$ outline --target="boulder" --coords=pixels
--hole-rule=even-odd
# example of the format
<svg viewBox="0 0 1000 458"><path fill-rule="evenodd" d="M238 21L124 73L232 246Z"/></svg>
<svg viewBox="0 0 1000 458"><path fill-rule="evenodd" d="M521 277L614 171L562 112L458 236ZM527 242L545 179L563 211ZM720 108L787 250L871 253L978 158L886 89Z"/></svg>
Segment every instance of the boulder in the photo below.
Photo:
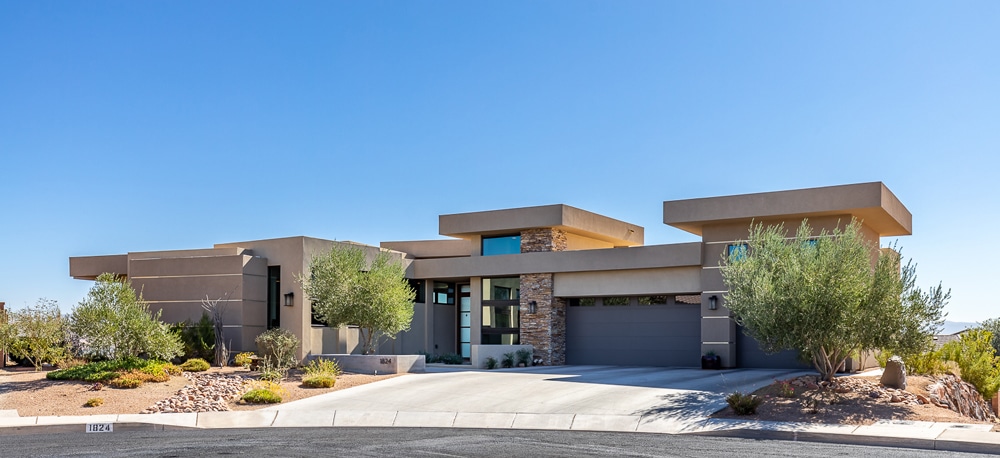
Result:
<svg viewBox="0 0 1000 458"><path fill-rule="evenodd" d="M884 386L899 389L906 389L907 385L906 378L906 370L905 365L900 357L896 356L892 356L887 362L880 381Z"/></svg>

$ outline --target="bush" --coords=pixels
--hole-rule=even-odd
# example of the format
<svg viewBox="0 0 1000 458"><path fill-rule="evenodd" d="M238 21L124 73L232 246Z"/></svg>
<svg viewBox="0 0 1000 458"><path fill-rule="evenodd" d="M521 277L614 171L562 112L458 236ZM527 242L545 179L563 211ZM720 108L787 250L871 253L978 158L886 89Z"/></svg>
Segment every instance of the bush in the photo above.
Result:
<svg viewBox="0 0 1000 458"><path fill-rule="evenodd" d="M317 358L311 360L304 368L304 372L308 375L329 375L336 376L341 373L341 369L335 360L329 360L321 358Z"/></svg>
<svg viewBox="0 0 1000 458"><path fill-rule="evenodd" d="M334 386L336 381L336 377L331 375L310 375L303 378L302 382L304 386L311 388L330 388Z"/></svg>
<svg viewBox="0 0 1000 458"><path fill-rule="evenodd" d="M207 360L214 359L215 338L214 323L207 313L203 312L201 319L196 323L192 324L188 321L171 326L171 330L179 337L183 345L183 356L185 359L192 358L199 358Z"/></svg>
<svg viewBox="0 0 1000 458"><path fill-rule="evenodd" d="M486 358L484 362L485 364L486 369L490 370L495 369L498 367L498 361L493 357L491 356Z"/></svg>
<svg viewBox="0 0 1000 458"><path fill-rule="evenodd" d="M259 404L266 403L280 403L282 400L281 396L268 390L262 389L256 389L249 391L242 396L242 400L249 403Z"/></svg>
<svg viewBox="0 0 1000 458"><path fill-rule="evenodd" d="M83 355L92 360L104 358L114 360L146 354L155 359L168 360L182 353L181 341L160 318L160 312L154 315L149 312L147 303L137 294L128 281L117 278L114 274L105 273L99 276L85 299L74 308L69 321L69 328L85 345L80 349Z"/></svg>
<svg viewBox="0 0 1000 458"><path fill-rule="evenodd" d="M464 358L460 355L456 353L446 353L440 356L440 362L445 364L449 364L456 365L464 363Z"/></svg>
<svg viewBox="0 0 1000 458"><path fill-rule="evenodd" d="M131 373L127 374L121 375L111 380L108 384L116 388L129 389L133 389L142 386L143 382L142 378Z"/></svg>
<svg viewBox="0 0 1000 458"><path fill-rule="evenodd" d="M531 366L531 361L532 351L526 348L521 348L516 351L517 364L519 365L524 364L525 367Z"/></svg>
<svg viewBox="0 0 1000 458"><path fill-rule="evenodd" d="M251 352L241 352L234 357L234 364L241 366L245 368L249 368L252 363L252 357L256 355Z"/></svg>
<svg viewBox="0 0 1000 458"><path fill-rule="evenodd" d="M184 362L180 367L183 371L190 372L201 372L206 371L210 368L210 364L206 360L199 358L193 358Z"/></svg>
<svg viewBox="0 0 1000 458"><path fill-rule="evenodd" d="M503 354L501 361L501 367L506 368L510 368L514 367L515 359L515 353L511 352Z"/></svg>
<svg viewBox="0 0 1000 458"><path fill-rule="evenodd" d="M776 386L778 396L786 398L791 398L795 397L795 391L793 386L790 381L786 380L776 380L774 385Z"/></svg>
<svg viewBox="0 0 1000 458"><path fill-rule="evenodd" d="M259 370L260 374L258 379L272 382L279 382L287 376L287 370L288 369L276 366L270 358L265 358L260 365Z"/></svg>
<svg viewBox="0 0 1000 458"><path fill-rule="evenodd" d="M737 415L749 415L756 414L756 410L763 400L762 398L752 394L743 394L737 391L733 393L726 398L727 403Z"/></svg>
<svg viewBox="0 0 1000 458"><path fill-rule="evenodd" d="M281 328L273 328L259 335L255 340L262 357L266 359L271 359L273 364L278 368L286 370L296 365L295 352L299 347L300 343L298 338L288 330Z"/></svg>
<svg viewBox="0 0 1000 458"><path fill-rule="evenodd" d="M36 304L17 311L3 312L0 324L0 347L6 345L8 351L12 356L25 359L39 371L43 362L56 363L66 358L66 352L63 343L65 339L64 320L55 301L40 299Z"/></svg>
<svg viewBox="0 0 1000 458"><path fill-rule="evenodd" d="M84 405L84 407L97 407L103 405L104 401L102 398L89 398Z"/></svg>
<svg viewBox="0 0 1000 458"><path fill-rule="evenodd" d="M76 380L94 383L99 382L107 382L131 371L137 371L152 376L157 376L161 372L170 375L179 375L179 369L172 364L166 362L154 360L144 360L137 358L129 358L120 360L95 362L60 370L53 371L46 374L46 378L53 380Z"/></svg>
<svg viewBox="0 0 1000 458"><path fill-rule="evenodd" d="M957 363L960 370L962 379L976 387L977 391L987 400L991 399L1000 389L1000 362L991 343L992 339L992 332L980 329L972 329L962 334L960 340L950 342L941 349L942 354L948 359Z"/></svg>

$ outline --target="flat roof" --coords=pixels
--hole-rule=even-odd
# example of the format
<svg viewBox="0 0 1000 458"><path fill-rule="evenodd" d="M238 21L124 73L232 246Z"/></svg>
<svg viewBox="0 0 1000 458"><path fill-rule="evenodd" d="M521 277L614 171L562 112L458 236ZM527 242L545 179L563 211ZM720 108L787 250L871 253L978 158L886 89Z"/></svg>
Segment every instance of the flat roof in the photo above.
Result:
<svg viewBox="0 0 1000 458"><path fill-rule="evenodd" d="M881 182L864 183L773 192L668 201L663 202L663 220L665 224L702 236L702 228L707 225L763 219L800 218L845 214L853 215L882 236L912 235L912 215L888 188Z"/></svg>
<svg viewBox="0 0 1000 458"><path fill-rule="evenodd" d="M570 233L576 234L622 246L631 246L642 245L644 241L644 231L643 227L563 204L550 205L488 211L443 215L439 215L439 233L446 236L468 238L473 235L502 235L537 228L558 228Z"/></svg>

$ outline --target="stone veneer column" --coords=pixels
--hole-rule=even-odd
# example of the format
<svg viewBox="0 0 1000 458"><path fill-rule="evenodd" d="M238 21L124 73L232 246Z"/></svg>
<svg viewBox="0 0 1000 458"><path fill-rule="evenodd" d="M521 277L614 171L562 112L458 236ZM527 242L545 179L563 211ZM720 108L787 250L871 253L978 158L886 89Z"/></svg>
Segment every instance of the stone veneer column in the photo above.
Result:
<svg viewBox="0 0 1000 458"><path fill-rule="evenodd" d="M553 297L553 273L536 273L520 275L520 343L534 346L534 358L541 358L546 365L565 365L566 300ZM564 231L553 228L524 229L521 233L521 253L536 252L564 251L567 246L567 239ZM529 313L531 301L536 302L536 314Z"/></svg>

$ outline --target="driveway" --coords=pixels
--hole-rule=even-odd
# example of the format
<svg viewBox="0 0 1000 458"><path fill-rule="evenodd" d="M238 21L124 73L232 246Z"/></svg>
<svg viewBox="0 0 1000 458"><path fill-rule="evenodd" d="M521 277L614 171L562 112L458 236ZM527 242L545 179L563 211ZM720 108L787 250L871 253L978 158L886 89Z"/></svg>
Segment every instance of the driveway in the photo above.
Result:
<svg viewBox="0 0 1000 458"><path fill-rule="evenodd" d="M717 371L681 368L599 366L543 366L539 367L486 371L429 368L427 373L407 375L272 407L283 412L343 410L365 412L379 411L420 412L567 414L658 417L662 420L690 422L700 419L726 406L725 397L734 391L750 392L781 379L809 373L801 370L739 369Z"/></svg>

